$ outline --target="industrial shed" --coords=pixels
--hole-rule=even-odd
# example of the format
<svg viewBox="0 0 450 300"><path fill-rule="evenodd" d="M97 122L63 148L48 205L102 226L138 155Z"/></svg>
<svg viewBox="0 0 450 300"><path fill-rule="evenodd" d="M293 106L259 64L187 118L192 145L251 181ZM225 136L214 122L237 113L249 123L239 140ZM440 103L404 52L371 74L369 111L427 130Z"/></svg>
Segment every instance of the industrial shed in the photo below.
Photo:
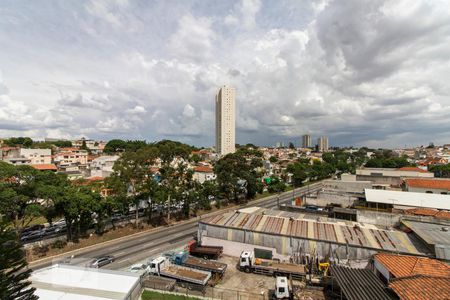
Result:
<svg viewBox="0 0 450 300"><path fill-rule="evenodd" d="M56 264L46 268L33 271L30 278L32 287L36 288L35 294L41 299L52 300L72 300L76 299L97 300L134 300L139 298L141 290L140 276L134 273L97 269L60 264Z"/></svg>
<svg viewBox="0 0 450 300"><path fill-rule="evenodd" d="M341 291L341 300L343 294L347 300L390 300L397 299L393 295L383 284L371 270L367 269L357 269L340 266L331 266L331 274L336 281Z"/></svg>
<svg viewBox="0 0 450 300"><path fill-rule="evenodd" d="M239 255L236 251L250 250L252 245L269 249L275 249L277 253L287 258L298 255L313 254L323 258L327 256L338 259L368 259L374 254L380 251L417 255L428 255L425 245L422 248L418 240L414 240L414 236L398 231L380 229L373 225L341 220L332 220L325 218L313 218L305 219L305 214L257 208L232 212L201 220L199 224L199 239L206 244L219 244L224 246L224 253L232 255Z"/></svg>

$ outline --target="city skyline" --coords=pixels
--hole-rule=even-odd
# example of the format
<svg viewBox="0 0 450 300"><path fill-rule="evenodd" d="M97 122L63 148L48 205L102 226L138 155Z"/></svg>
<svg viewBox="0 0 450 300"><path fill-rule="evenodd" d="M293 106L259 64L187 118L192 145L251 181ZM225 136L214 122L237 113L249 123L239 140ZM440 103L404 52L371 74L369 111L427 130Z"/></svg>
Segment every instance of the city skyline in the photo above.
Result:
<svg viewBox="0 0 450 300"><path fill-rule="evenodd" d="M27 136L37 139L49 137L70 139L84 137L107 140L112 138L157 140L172 139L200 146L214 145L214 106L211 100L217 86L228 84L237 88L240 98L236 111L236 142L242 144L274 145L276 141L297 141L305 131L314 136L328 135L334 146L394 147L448 143L450 128L450 93L447 82L450 77L448 36L450 13L445 2L418 1L414 3L398 1L364 2L349 2L343 5L335 1L179 1L166 6L163 1L145 2L119 0L115 1L35 2L17 1L1 3L0 31L0 137Z"/></svg>

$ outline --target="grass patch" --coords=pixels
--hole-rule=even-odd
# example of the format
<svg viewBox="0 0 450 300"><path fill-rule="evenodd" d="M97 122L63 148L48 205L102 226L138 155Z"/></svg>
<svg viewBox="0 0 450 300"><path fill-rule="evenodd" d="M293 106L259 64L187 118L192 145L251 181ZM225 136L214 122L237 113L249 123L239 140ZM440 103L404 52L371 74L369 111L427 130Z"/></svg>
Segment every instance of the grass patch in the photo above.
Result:
<svg viewBox="0 0 450 300"><path fill-rule="evenodd" d="M181 295L171 294L167 294L156 292L157 291L144 290L141 296L141 300L197 300L201 298L199 298Z"/></svg>

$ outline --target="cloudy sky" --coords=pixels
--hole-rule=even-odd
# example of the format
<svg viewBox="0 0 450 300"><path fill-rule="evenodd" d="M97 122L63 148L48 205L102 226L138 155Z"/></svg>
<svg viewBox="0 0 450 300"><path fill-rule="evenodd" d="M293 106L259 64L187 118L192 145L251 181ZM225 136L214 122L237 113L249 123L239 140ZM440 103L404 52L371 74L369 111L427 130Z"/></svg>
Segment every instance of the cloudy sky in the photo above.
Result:
<svg viewBox="0 0 450 300"><path fill-rule="evenodd" d="M450 143L450 6L448 1L379 1L375 0L333 1L186 0L139 1L135 0L82 1L76 0L40 1L2 0L0 7L0 137L18 136L70 138L85 137L101 139L122 138L156 140L167 138L205 146L212 145L214 140L214 96L219 86L227 84L237 88L237 142L271 145L278 141L294 141L298 146L301 134L309 133L315 138L320 135L329 135L331 145L359 145L391 147L435 143Z"/></svg>

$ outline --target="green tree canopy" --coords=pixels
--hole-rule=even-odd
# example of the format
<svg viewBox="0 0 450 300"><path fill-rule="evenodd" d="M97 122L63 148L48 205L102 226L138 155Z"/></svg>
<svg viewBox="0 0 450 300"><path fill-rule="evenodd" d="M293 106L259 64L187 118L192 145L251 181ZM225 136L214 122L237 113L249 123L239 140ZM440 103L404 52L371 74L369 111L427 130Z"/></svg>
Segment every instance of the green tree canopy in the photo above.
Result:
<svg viewBox="0 0 450 300"><path fill-rule="evenodd" d="M8 227L7 223L2 221L0 224L0 299L5 299L33 300L39 298L34 294L35 288L30 287L30 282L28 279L32 271L31 269L27 269L27 263L25 257L25 253L18 239L17 233Z"/></svg>

